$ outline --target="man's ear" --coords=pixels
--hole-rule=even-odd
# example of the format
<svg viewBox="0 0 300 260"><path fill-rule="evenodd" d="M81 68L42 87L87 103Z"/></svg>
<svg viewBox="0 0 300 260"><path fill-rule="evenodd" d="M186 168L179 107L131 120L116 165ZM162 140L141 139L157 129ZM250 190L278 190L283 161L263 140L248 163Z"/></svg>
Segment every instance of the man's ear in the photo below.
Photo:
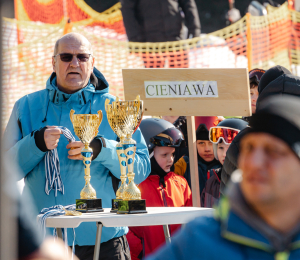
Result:
<svg viewBox="0 0 300 260"><path fill-rule="evenodd" d="M52 57L52 61L53 71L56 72L55 65L55 61L56 63L55 58L56 57Z"/></svg>
<svg viewBox="0 0 300 260"><path fill-rule="evenodd" d="M92 55L92 68L94 68L95 59Z"/></svg>

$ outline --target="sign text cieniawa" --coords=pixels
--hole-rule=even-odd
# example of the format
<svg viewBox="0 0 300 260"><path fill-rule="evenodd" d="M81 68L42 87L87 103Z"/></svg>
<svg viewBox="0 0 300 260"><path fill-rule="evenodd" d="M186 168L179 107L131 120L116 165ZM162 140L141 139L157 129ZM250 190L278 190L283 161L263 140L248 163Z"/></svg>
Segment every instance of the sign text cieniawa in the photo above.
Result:
<svg viewBox="0 0 300 260"><path fill-rule="evenodd" d="M144 81L145 90L146 98L181 98L202 97L218 97L217 81Z"/></svg>

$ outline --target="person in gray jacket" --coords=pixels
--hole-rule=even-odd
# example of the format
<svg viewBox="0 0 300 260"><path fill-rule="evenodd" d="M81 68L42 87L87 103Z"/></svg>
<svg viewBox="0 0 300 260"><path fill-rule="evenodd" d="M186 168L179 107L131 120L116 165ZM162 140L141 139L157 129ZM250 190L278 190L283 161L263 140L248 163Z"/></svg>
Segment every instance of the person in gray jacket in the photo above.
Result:
<svg viewBox="0 0 300 260"><path fill-rule="evenodd" d="M183 23L184 19L181 13L181 9L184 14L189 37L196 37L200 35L200 21L196 5L194 0L121 0L123 18L126 31L129 41L136 42L157 42L176 41L184 39Z"/></svg>

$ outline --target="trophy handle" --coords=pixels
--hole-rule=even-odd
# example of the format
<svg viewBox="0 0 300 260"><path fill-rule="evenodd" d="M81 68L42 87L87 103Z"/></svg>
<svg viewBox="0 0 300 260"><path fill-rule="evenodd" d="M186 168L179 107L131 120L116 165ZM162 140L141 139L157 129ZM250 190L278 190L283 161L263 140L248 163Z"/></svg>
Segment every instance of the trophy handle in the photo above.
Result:
<svg viewBox="0 0 300 260"><path fill-rule="evenodd" d="M103 115L102 110L101 110L97 111L97 112L99 116L99 120L98 129L102 121Z"/></svg>
<svg viewBox="0 0 300 260"><path fill-rule="evenodd" d="M107 106L110 102L109 98L108 100L107 98L105 101L105 110L107 110Z"/></svg>
<svg viewBox="0 0 300 260"><path fill-rule="evenodd" d="M140 118L138 123L135 128L133 134L136 131L140 124L142 120L144 112L144 107L143 102L144 101L140 100L140 95L137 95L135 101L138 103L137 108L137 113L140 114ZM141 115L140 113L141 110Z"/></svg>
<svg viewBox="0 0 300 260"><path fill-rule="evenodd" d="M75 112L75 110L71 109L70 114L70 119L73 125L73 116Z"/></svg>

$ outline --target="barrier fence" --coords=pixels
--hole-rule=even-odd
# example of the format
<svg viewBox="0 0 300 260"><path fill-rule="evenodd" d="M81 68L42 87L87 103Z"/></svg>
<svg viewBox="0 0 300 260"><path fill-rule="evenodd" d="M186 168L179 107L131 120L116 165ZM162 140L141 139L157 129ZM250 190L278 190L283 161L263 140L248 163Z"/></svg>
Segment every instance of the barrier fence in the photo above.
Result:
<svg viewBox="0 0 300 260"><path fill-rule="evenodd" d="M299 39L300 29L300 14L295 11L289 10L286 3L278 8L268 7L268 15L261 17L253 17L248 14L237 22L221 30L192 39L173 42L151 43L136 43L128 42L126 36L119 4L102 13L97 13L81 0L15 0L16 14L17 20L4 18L3 25L3 110L2 118L6 124L14 104L16 100L27 94L45 88L45 84L52 71L51 59L56 40L68 32L78 32L86 36L91 42L95 59L95 66L104 74L110 85L110 93L123 97L122 68L228 68L247 67L251 69L256 67L267 69L278 64L282 65L300 75L299 63L300 59L300 43ZM66 22L68 17L72 19L70 23Z"/></svg>

